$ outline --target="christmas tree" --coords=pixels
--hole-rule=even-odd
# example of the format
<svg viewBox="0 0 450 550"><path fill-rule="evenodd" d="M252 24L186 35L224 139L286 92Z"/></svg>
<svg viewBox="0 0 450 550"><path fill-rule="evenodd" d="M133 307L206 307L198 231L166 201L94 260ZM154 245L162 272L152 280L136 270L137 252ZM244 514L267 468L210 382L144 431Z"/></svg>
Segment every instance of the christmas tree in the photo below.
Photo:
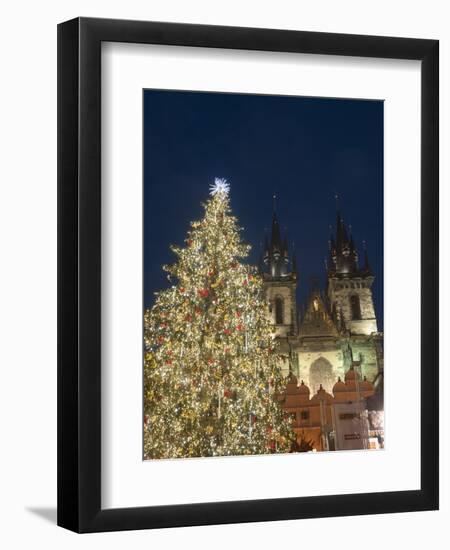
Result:
<svg viewBox="0 0 450 550"><path fill-rule="evenodd" d="M216 178L211 188L211 198L206 202L204 219L192 223L184 248L171 247L177 258L176 264L164 267L175 284L170 288L157 293L153 307L145 312L144 324L145 344L144 387L144 455L145 459L253 454L289 451L295 437L290 426L290 419L284 415L279 403L279 395L285 389L278 356L274 353L276 344L273 329L269 323L261 279L254 268L241 262L249 255L250 247L242 243L236 218L231 215L229 200L229 186L226 180Z"/></svg>

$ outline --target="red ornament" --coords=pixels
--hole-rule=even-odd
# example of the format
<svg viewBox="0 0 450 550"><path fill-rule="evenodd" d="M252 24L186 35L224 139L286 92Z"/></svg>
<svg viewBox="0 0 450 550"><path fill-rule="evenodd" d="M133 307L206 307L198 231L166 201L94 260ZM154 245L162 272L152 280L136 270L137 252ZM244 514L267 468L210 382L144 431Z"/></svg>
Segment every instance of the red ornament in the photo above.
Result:
<svg viewBox="0 0 450 550"><path fill-rule="evenodd" d="M241 331L243 328L244 327L240 324L236 326L236 329L239 331Z"/></svg>
<svg viewBox="0 0 450 550"><path fill-rule="evenodd" d="M209 358L207 362L208 362L209 365L212 365L214 362L215 361L211 358Z"/></svg>
<svg viewBox="0 0 450 550"><path fill-rule="evenodd" d="M186 314L185 320L189 322L193 321L192 320L192 316L188 314L187 316Z"/></svg>
<svg viewBox="0 0 450 550"><path fill-rule="evenodd" d="M243 283L245 287L246 286L248 285L248 281L246 278Z"/></svg>
<svg viewBox="0 0 450 550"><path fill-rule="evenodd" d="M229 329L224 329L224 334L229 335L231 334L231 330Z"/></svg>
<svg viewBox="0 0 450 550"><path fill-rule="evenodd" d="M182 287L180 287L179 291L181 292L179 293L184 293L185 291L186 290Z"/></svg>
<svg viewBox="0 0 450 550"><path fill-rule="evenodd" d="M187 242L188 246L190 247L192 245L192 241L190 238Z"/></svg>
<svg viewBox="0 0 450 550"><path fill-rule="evenodd" d="M228 390L224 390L224 397L228 398L232 397L233 393L232 391Z"/></svg>
<svg viewBox="0 0 450 550"><path fill-rule="evenodd" d="M203 298L205 298L209 296L209 290L207 289L200 289L198 292L199 296Z"/></svg>
<svg viewBox="0 0 450 550"><path fill-rule="evenodd" d="M172 360L171 359L167 359L169 360L166 360L166 364L171 365L172 364Z"/></svg>
<svg viewBox="0 0 450 550"><path fill-rule="evenodd" d="M157 342L158 344L162 344L164 342L164 338L162 336L157 338Z"/></svg>
<svg viewBox="0 0 450 550"><path fill-rule="evenodd" d="M202 309L198 307L196 309L195 307L195 312L196 314L200 314L202 313Z"/></svg>
<svg viewBox="0 0 450 550"><path fill-rule="evenodd" d="M241 314L238 310L236 313L236 317L239 318L241 317Z"/></svg>

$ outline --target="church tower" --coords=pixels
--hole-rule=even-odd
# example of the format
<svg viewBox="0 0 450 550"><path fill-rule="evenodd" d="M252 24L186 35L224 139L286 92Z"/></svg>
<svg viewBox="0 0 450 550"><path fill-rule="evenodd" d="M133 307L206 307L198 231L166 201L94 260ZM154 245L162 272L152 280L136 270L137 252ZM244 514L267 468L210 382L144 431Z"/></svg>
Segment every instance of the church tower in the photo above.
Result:
<svg viewBox="0 0 450 550"><path fill-rule="evenodd" d="M276 328L276 336L281 337L294 336L297 332L296 292L297 280L297 272L295 254L290 260L287 238L282 239L279 223L276 211L275 202L275 195L270 240L266 237L260 263L260 268L263 277L266 296L269 306L270 319Z"/></svg>
<svg viewBox="0 0 450 550"><path fill-rule="evenodd" d="M328 291L328 297L331 309L334 317L341 328L355 335L369 335L378 331L371 289L374 279L368 258L367 249L364 250L364 265L360 269L358 254L353 238L344 222L338 208L336 223L336 233L331 235L329 243L329 259L327 263Z"/></svg>

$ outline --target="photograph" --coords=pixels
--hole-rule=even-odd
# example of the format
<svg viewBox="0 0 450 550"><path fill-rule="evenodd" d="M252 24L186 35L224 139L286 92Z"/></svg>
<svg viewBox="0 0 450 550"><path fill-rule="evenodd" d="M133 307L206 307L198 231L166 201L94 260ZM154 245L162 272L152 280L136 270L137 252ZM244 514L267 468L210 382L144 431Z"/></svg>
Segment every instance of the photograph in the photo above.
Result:
<svg viewBox="0 0 450 550"><path fill-rule="evenodd" d="M143 460L338 451L384 450L383 269L383 172L384 101L372 100L143 89Z"/></svg>
<svg viewBox="0 0 450 550"><path fill-rule="evenodd" d="M360 0L311 2L109 1L22 2L4 3L1 103L5 154L2 159L2 346L2 464L0 550L33 549L41 540L45 550L142 549L272 550L284 544L344 550L353 542L371 550L398 539L409 550L423 550L430 542L450 539L450 439L445 434L450 416L450 356L445 343L450 331L450 171L450 32L448 2L377 2L369 11Z"/></svg>

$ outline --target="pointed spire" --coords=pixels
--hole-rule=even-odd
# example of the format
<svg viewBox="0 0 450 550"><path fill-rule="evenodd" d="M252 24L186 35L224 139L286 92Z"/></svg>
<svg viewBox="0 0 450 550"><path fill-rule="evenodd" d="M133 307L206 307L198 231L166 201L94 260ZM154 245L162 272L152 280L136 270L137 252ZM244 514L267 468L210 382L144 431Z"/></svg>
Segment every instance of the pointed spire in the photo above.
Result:
<svg viewBox="0 0 450 550"><path fill-rule="evenodd" d="M342 247L349 243L349 238L348 236L346 224L345 224L343 219L341 216L341 247Z"/></svg>
<svg viewBox="0 0 450 550"><path fill-rule="evenodd" d="M336 218L336 245L340 252L342 245L342 234L343 222L340 211L339 202L339 197L337 193L335 193Z"/></svg>
<svg viewBox="0 0 450 550"><path fill-rule="evenodd" d="M329 274L349 276L360 274L358 263L358 252L353 237L351 225L346 226L340 211L339 199L336 193L335 197L336 201L336 231L335 236L331 234L329 242L329 249L328 270Z"/></svg>
<svg viewBox="0 0 450 550"><path fill-rule="evenodd" d="M279 224L275 208L275 201L274 203L274 207L272 219L272 223L271 244L272 248L275 252L275 250L281 251L281 236ZM275 194L274 196L274 202L275 200Z"/></svg>
<svg viewBox="0 0 450 550"><path fill-rule="evenodd" d="M265 271L272 277L277 278L289 276L289 250L287 237L282 238L282 236L277 214L276 194L272 196L273 202L272 222L270 238L265 238L265 255L264 253Z"/></svg>

